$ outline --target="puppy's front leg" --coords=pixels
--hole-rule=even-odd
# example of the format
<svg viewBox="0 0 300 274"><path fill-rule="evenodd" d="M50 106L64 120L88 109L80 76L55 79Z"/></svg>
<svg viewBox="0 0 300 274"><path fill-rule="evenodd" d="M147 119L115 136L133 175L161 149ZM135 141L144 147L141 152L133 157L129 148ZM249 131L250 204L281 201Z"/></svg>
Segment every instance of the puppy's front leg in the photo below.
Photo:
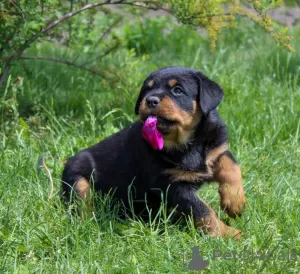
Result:
<svg viewBox="0 0 300 274"><path fill-rule="evenodd" d="M187 216L192 216L196 227L202 229L204 233L214 236L223 237L233 237L237 240L240 236L240 231L232 228L224 224L217 216L214 210L207 204L199 198L194 187L186 183L182 182L183 183L178 182L171 184L168 190L168 206L172 207L176 207L178 212Z"/></svg>
<svg viewBox="0 0 300 274"><path fill-rule="evenodd" d="M242 183L242 179L241 172L240 168L229 151L226 151L218 157L214 164L213 171L214 176L215 180L219 182L219 192L221 200L221 208L227 212L229 216L234 218L237 215L241 215L245 205L246 200Z"/></svg>

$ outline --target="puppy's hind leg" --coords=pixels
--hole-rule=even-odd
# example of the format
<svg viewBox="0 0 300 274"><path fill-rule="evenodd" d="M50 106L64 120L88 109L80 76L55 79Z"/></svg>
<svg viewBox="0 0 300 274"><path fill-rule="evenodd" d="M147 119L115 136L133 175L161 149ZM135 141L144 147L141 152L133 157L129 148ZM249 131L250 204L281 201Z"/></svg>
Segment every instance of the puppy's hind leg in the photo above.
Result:
<svg viewBox="0 0 300 274"><path fill-rule="evenodd" d="M93 201L92 200L90 183L84 178L80 178L74 185L74 189L79 199L78 200L78 212L81 218L85 219L92 216L94 211Z"/></svg>
<svg viewBox="0 0 300 274"><path fill-rule="evenodd" d="M75 202L76 206L75 207L77 211L79 216L83 219L85 219L93 216L94 208L91 192L91 188L90 184L88 180L82 177L75 181L72 188L70 186L66 187L72 190L67 190L70 192L68 193L63 193L64 197L68 204L70 202Z"/></svg>
<svg viewBox="0 0 300 274"><path fill-rule="evenodd" d="M93 168L88 155L79 155L70 159L66 164L65 168L63 172L62 181L62 193L64 198L67 203L72 202L75 200L77 201L77 206L78 214L83 218L90 217L94 211L94 209L91 190L92 190L91 184L87 178L92 178Z"/></svg>
<svg viewBox="0 0 300 274"><path fill-rule="evenodd" d="M79 180L75 182L74 186L74 190L75 190L78 196L81 200L87 200L89 198L90 186L89 182L84 178L80 178Z"/></svg>

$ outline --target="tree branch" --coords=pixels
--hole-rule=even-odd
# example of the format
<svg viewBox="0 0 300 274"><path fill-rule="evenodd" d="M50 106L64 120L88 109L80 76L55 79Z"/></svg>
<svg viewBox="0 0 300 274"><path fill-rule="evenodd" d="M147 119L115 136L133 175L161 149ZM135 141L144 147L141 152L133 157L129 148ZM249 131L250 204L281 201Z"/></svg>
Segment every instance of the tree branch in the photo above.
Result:
<svg viewBox="0 0 300 274"><path fill-rule="evenodd" d="M30 56L22 56L21 55L20 60L33 60L46 61L63 64L79 69L84 70L90 73L97 75L101 77L104 77L104 74L100 73L100 72L93 69L86 68L82 66L76 64L70 61L61 59L57 59L49 57Z"/></svg>
<svg viewBox="0 0 300 274"><path fill-rule="evenodd" d="M135 6L140 8L159 9L159 7L155 8L144 6L150 4L157 5L157 2L153 1L145 1L137 3L125 1L125 0L114 1L110 0L106 0L106 1L98 3L91 4L87 4L84 6L74 11L69 12L56 20L50 23L38 33L34 35L30 38L17 50L15 54L6 59L6 65L4 71L0 76L0 88L3 83L11 67L11 63L17 60L25 50L27 48L41 36L61 23L82 12L86 10L106 5L119 5L117 4ZM71 63L67 65L73 66L76 65ZM88 69L84 69L93 73L95 73ZM27 57L23 58L20 58L26 60ZM65 64L69 63L66 60ZM58 62L59 60L54 59ZM56 61L51 60L54 62Z"/></svg>
<svg viewBox="0 0 300 274"><path fill-rule="evenodd" d="M124 0L113 2L111 0L107 0L107 1L99 3L92 4L88 4L84 6L77 10L70 12L66 14L60 18L52 22L38 33L34 35L26 42L24 44L23 48L18 51L18 54L21 54L25 49L27 47L42 35L44 34L59 24L82 12L86 10L106 5L120 4L125 5L130 5L143 8L147 8L148 7L142 4L155 4L157 5L158 4L152 1L147 1L141 2L141 4L139 4L132 2L128 2ZM149 9L155 9L150 7L149 7Z"/></svg>
<svg viewBox="0 0 300 274"><path fill-rule="evenodd" d="M57 25L82 12L86 10L106 5L118 4L127 5L131 5L144 8L148 8L145 6L140 4L136 4L132 2L128 2L123 0L112 2L111 0L107 0L107 1L101 3L89 4L86 5L77 10L68 13L56 20L51 23L37 34L32 37L27 43L30 44L34 41L41 35L47 32L53 28ZM149 4L153 4L156 2L149 1L145 1L147 2L140 2L142 3Z"/></svg>
<svg viewBox="0 0 300 274"><path fill-rule="evenodd" d="M118 48L119 44L115 44L115 45L105 50L104 53L92 60L89 60L83 63L80 67L83 67L96 61L101 59L113 51Z"/></svg>

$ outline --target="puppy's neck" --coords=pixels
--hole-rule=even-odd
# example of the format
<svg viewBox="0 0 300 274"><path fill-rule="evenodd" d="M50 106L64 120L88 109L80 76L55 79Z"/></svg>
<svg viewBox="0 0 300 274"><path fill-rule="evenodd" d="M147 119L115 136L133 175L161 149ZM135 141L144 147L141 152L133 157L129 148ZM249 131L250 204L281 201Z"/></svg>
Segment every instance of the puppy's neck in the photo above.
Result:
<svg viewBox="0 0 300 274"><path fill-rule="evenodd" d="M169 146L165 146L163 150L159 152L164 160L177 166L181 166L187 157L193 155L196 157L205 157L206 151L207 151L224 143L228 141L226 128L223 122L216 111L217 110L213 110L206 116L201 117L201 119L199 123L190 133L188 141L185 143L176 143Z"/></svg>

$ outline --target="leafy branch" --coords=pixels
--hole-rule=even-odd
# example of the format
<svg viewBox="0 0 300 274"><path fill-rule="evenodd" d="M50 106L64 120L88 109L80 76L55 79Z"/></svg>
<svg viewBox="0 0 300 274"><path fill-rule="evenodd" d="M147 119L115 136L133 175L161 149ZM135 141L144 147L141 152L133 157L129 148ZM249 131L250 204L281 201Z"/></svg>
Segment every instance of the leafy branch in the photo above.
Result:
<svg viewBox="0 0 300 274"><path fill-rule="evenodd" d="M137 7L145 8L149 5L156 4L158 2L154 1L130 2L129 1L121 0L117 1L107 0L107 1L91 4L87 4L76 10L72 11L49 23L43 28L38 32L33 35L24 42L18 48L14 53L14 54L0 61L5 64L3 72L1 72L0 77L0 88L9 73L11 67L11 63L12 63L18 59L20 59L20 57L26 49L30 47L31 44L57 26L67 20L87 10L98 8L107 5L133 5Z"/></svg>
<svg viewBox="0 0 300 274"><path fill-rule="evenodd" d="M70 6L67 6L66 1L34 1L20 0L18 1L8 1L1 3L0 18L0 87L5 81L13 63L19 60L25 60L34 59L60 63L79 68L94 73L95 69L87 68L86 65L92 62L88 61L81 65L75 64L75 62L81 54L81 50L72 61L47 57L32 57L26 56L22 59L22 54L36 41L49 38L49 33L59 36L64 32L60 29L55 33L54 29L59 26L63 26L64 21L69 21L69 28L73 17L74 18L81 13L89 11L92 17L95 13L95 10L103 11L105 6L113 5L116 6L121 5L136 8L158 10L163 10L174 16L179 22L196 28L201 27L206 29L210 39L211 50L215 50L218 33L225 28L237 26L236 18L241 16L246 17L262 27L266 32L270 34L277 43L291 51L294 51L290 44L292 37L286 34L286 29L277 26L266 12L279 4L280 0L275 0L268 2L261 0L248 0L249 7L241 4L239 0L216 0L212 1L200 0L142 0L138 1L130 0L110 0L89 4L87 0L83 1L77 1L77 6L84 3L75 10L75 0L70 0ZM97 44L103 42L102 39L116 27L117 23L115 22L108 28L98 40ZM117 49L117 43L110 47L108 53ZM82 23L78 20L74 29L79 29ZM67 32L70 39L71 33L70 28ZM80 41L82 46L88 39ZM106 55L98 57L100 59Z"/></svg>
<svg viewBox="0 0 300 274"><path fill-rule="evenodd" d="M82 65L78 65L75 63L71 61L67 60L52 58L48 57L34 56L22 56L18 59L21 60L32 60L47 61L55 63L59 63L62 64L79 69L86 71L99 76L104 77L104 75L100 72L94 69L83 67Z"/></svg>

